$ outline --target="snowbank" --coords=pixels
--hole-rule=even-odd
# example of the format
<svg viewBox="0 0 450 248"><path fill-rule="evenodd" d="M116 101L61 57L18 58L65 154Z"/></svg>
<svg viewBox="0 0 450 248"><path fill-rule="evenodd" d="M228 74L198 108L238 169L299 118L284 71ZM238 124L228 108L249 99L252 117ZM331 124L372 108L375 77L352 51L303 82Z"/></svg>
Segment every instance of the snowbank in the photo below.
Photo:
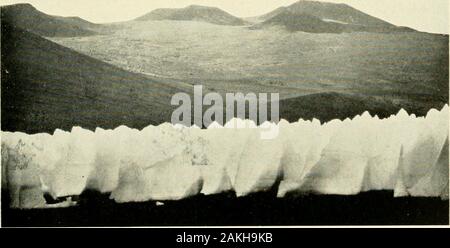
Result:
<svg viewBox="0 0 450 248"><path fill-rule="evenodd" d="M207 195L233 191L240 196L277 187L279 197L284 197L288 192L349 195L371 190L393 190L395 196L419 196L448 198L449 165L448 150L449 111L446 105L441 111L431 110L426 117L415 117L402 110L396 115L386 119L380 119L367 113L345 121L335 120L322 125L318 120L289 123L283 120L278 123L279 133L277 139L263 140L260 135L272 123L265 123L257 128L253 122L234 119L223 127L214 122L207 130L191 127L173 126L167 123L138 130L122 126L112 130L97 129L93 132L75 126L70 132L56 130L53 135L43 134L29 135L22 133L1 132L2 154L2 186L10 195L12 208L32 208L49 207L43 196L45 192L55 198L78 195L87 189L108 193L116 202L177 200L202 193ZM246 128L227 128L236 122L244 123Z"/></svg>

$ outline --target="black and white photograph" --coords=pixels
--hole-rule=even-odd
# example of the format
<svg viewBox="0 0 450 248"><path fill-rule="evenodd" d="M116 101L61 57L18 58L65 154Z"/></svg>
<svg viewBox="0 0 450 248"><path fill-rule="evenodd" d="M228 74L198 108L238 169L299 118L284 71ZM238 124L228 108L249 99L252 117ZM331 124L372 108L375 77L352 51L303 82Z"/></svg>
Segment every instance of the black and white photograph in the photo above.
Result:
<svg viewBox="0 0 450 248"><path fill-rule="evenodd" d="M449 0L439 0L90 0L68 1L42 0L1 0L1 26L1 227L196 227L449 226ZM180 236L183 242L190 237Z"/></svg>

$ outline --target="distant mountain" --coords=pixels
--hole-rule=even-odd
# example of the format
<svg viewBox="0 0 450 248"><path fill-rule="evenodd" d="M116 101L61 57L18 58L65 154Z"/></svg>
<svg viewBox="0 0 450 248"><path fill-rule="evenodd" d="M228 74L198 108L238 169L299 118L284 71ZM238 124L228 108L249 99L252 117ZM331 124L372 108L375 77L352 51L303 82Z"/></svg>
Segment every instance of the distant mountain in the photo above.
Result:
<svg viewBox="0 0 450 248"><path fill-rule="evenodd" d="M158 82L139 74L129 72L79 53L24 30L15 27L7 23L2 23L1 38L1 111L2 115L1 126L3 131L22 131L30 133L43 132L52 132L57 128L68 130L77 125L91 129L98 127L112 128L122 125L137 128L170 120L171 109L170 100L173 94L182 90L163 83Z"/></svg>
<svg viewBox="0 0 450 248"><path fill-rule="evenodd" d="M221 25L231 25L236 26L243 25L247 24L247 22L224 11L215 7L211 7L192 5L184 8L170 9L166 8L154 10L134 20L140 21L155 20L170 20L193 21L199 21L211 23Z"/></svg>
<svg viewBox="0 0 450 248"><path fill-rule="evenodd" d="M97 34L94 29L101 25L91 23L78 17L64 17L48 15L38 10L30 4L16 4L14 5L2 6L0 10L1 12L1 21L9 24L15 27L23 29L41 36L50 37L63 37L86 36Z"/></svg>
<svg viewBox="0 0 450 248"><path fill-rule="evenodd" d="M344 4L329 3L325 2L301 0L297 2L286 7L281 7L260 17L263 20L267 20L287 10L292 12L296 14L303 14L312 15L318 18L322 19L335 20L333 21L349 24L355 24L369 26L378 26L393 25L389 23L377 18L364 13L348 5Z"/></svg>
<svg viewBox="0 0 450 248"><path fill-rule="evenodd" d="M331 33L354 32L409 32L415 30L404 27L398 27L394 25L377 18L373 17L345 4L340 4L311 1L300 1L288 6L279 8L257 18L263 22L257 26L260 27L275 25L282 26L291 31L299 31L315 33Z"/></svg>
<svg viewBox="0 0 450 248"><path fill-rule="evenodd" d="M283 26L290 31L300 31L312 33L342 33L345 29L345 25L339 23L333 22L327 22L323 20L312 15L304 14L297 14L289 11L285 11L281 13L266 21L262 25L278 25Z"/></svg>

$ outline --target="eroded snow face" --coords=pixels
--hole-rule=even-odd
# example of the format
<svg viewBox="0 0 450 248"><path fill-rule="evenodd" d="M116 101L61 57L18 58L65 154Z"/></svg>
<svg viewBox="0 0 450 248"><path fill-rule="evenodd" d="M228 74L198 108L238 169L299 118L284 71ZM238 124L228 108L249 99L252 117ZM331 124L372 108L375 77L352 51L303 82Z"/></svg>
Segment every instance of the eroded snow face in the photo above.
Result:
<svg viewBox="0 0 450 248"><path fill-rule="evenodd" d="M122 202L178 200L198 194L208 195L231 191L241 196L278 187L278 198L290 193L308 193L350 195L372 190L393 190L395 196L419 196L448 198L448 182L449 170L448 149L449 111L446 105L441 111L431 110L426 117L418 118L403 111L394 116L381 120L366 113L343 121L336 120L323 124L316 120L290 123L283 120L278 123L280 133L276 139L262 140L259 135L266 130L262 127L254 128L250 124L245 128L224 128L218 125L211 125L209 129L190 128L165 124L138 130L122 126L112 130L97 129L93 132L75 126L70 132L56 130L53 135L45 134L28 135L23 133L2 132L2 188L9 191L12 208L40 208L54 206L71 206L72 202L49 206L44 199L44 193L56 198L78 195L87 189L107 193L117 202Z"/></svg>

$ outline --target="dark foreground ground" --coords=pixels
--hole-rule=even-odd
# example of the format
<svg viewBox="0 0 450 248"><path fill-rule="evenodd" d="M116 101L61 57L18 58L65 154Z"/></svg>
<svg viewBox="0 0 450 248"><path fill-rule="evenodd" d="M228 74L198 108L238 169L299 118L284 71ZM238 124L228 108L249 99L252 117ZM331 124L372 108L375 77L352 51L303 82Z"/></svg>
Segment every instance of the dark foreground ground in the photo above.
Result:
<svg viewBox="0 0 450 248"><path fill-rule="evenodd" d="M291 196L281 199L275 199L272 193L261 193L237 199L232 193L213 196L199 196L179 201L167 202L162 206L156 206L156 202L118 204L108 199L108 195L101 195L94 192L87 192L80 196L79 206L68 208L22 210L14 210L7 208L7 196L3 193L2 200L2 226L151 226L201 226L210 225L214 226L223 225L227 226L236 225L242 226L257 225L449 225L449 202L436 198L393 198L393 191L375 191L352 196L323 196L318 195L298 196Z"/></svg>

